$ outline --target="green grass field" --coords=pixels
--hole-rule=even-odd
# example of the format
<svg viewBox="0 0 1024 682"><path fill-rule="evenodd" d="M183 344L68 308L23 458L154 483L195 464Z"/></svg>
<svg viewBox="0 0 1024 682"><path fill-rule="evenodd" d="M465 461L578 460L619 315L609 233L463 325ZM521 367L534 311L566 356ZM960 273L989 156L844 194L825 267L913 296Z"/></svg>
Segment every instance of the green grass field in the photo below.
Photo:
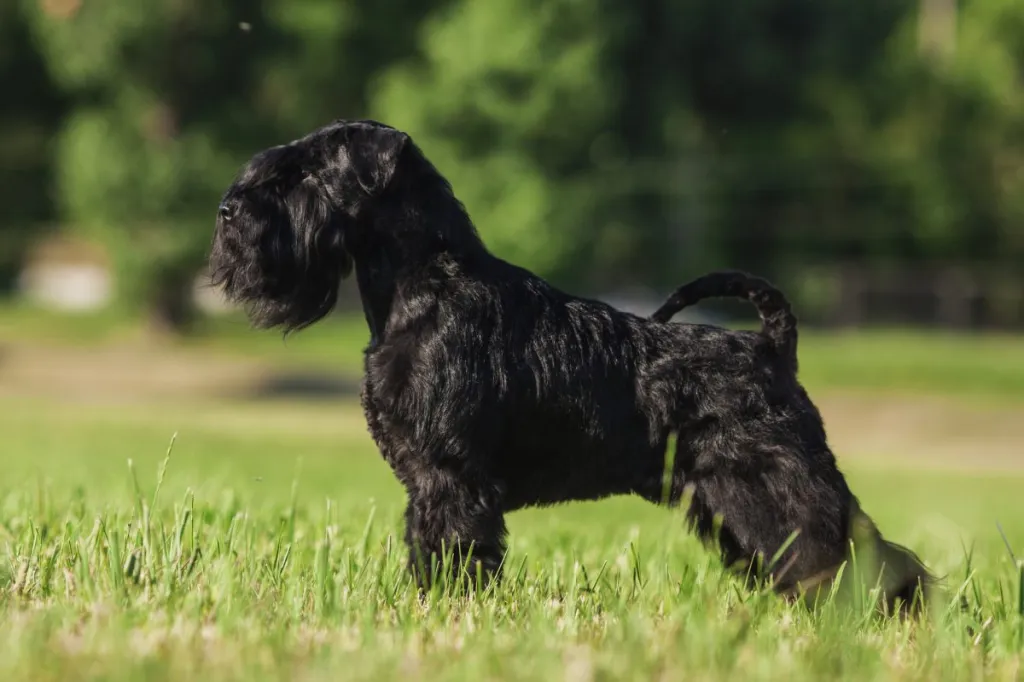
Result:
<svg viewBox="0 0 1024 682"><path fill-rule="evenodd" d="M139 366L117 362L108 350L139 343L131 326L104 319L59 320L8 309L0 318L0 608L0 679L9 680L589 680L906 680L1023 679L1024 574L1007 547L1024 558L1024 444L1012 416L1024 416L1024 340L895 333L802 337L801 358L808 385L824 394L826 419L835 425L841 464L863 505L890 538L912 546L970 606L966 612L951 607L952 598L937 600L925 622L914 624L872 618L869 592L808 611L747 590L685 531L680 516L628 498L513 513L506 581L482 595L417 597L403 569L402 492L368 438L360 411L351 397L298 398L182 391L104 390L94 377L160 374L165 363L185 375L243 359L266 368L347 371L357 368L363 333L357 321L334 322L289 340L245 330L235 319L205 331L197 340L149 351ZM893 435L878 415L913 407L919 428ZM90 374L59 380L46 367L91 359ZM950 447L956 456L934 454L959 435L969 447Z"/></svg>

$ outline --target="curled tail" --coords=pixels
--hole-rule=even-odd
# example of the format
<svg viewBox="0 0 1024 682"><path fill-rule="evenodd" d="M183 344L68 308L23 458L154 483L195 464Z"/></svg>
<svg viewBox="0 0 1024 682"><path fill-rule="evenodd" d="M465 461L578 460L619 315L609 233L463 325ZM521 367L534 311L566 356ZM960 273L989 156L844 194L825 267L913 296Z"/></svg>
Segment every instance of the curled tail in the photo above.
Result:
<svg viewBox="0 0 1024 682"><path fill-rule="evenodd" d="M707 298L724 297L742 298L750 301L757 310L762 322L761 333L771 341L781 356L789 359L796 367L797 331L797 321L788 301L781 291L766 280L746 273L735 271L718 271L701 276L677 289L651 317L654 321L666 323L676 314L685 308Z"/></svg>

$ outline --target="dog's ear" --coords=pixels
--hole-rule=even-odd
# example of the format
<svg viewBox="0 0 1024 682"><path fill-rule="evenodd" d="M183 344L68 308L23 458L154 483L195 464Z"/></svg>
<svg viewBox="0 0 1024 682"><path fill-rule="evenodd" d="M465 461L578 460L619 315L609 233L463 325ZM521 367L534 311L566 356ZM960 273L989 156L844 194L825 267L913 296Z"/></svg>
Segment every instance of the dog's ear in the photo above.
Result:
<svg viewBox="0 0 1024 682"><path fill-rule="evenodd" d="M349 138L347 151L350 163L356 178L363 190L370 196L378 195L386 188L394 176L400 155L409 138L407 134L392 128L382 126L360 128L353 130Z"/></svg>

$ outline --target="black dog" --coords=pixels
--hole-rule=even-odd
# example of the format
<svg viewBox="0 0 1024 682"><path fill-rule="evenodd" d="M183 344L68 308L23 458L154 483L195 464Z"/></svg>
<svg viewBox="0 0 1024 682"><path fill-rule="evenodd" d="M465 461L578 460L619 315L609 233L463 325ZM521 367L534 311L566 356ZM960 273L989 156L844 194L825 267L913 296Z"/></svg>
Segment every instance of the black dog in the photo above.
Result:
<svg viewBox="0 0 1024 682"><path fill-rule="evenodd" d="M680 288L650 320L626 314L600 302L573 297L489 253L450 186L406 134L377 122L334 122L301 139L257 153L228 190L220 207L211 257L212 278L233 300L246 303L254 325L297 330L318 321L334 307L340 282L354 268L369 330L362 400L369 428L382 454L408 492L406 537L412 566L422 586L432 578L425 564L446 548L475 560L465 568L492 575L499 570L505 548L505 513L522 507L634 493L655 503L677 503L690 492L689 519L704 539L716 539L725 560L762 577L772 576L776 589L790 593L827 583L846 558L858 524L865 529L866 547L884 562L883 587L887 603L907 603L932 580L914 554L884 540L851 493L828 446L821 417L796 378L796 321L784 296L765 281L739 273L714 273ZM711 296L745 296L758 308L764 328L756 333L668 322L681 308ZM670 473L666 471L666 444L674 433L678 443Z"/></svg>

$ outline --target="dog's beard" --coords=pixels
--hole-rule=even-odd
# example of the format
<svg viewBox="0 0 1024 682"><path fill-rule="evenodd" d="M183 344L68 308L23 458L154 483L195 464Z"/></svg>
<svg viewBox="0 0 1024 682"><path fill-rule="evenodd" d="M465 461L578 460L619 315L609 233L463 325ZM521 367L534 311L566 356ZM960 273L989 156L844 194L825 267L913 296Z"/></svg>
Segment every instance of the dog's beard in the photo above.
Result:
<svg viewBox="0 0 1024 682"><path fill-rule="evenodd" d="M333 235L322 226L309 226L296 236L289 224L276 227L251 224L247 225L219 226L210 257L212 284L221 288L228 300L243 305L253 326L263 329L282 328L287 332L298 331L322 319L332 311L337 301L340 283L352 273L354 262L351 255L344 247L340 234ZM239 237L246 234L262 236L249 243Z"/></svg>

